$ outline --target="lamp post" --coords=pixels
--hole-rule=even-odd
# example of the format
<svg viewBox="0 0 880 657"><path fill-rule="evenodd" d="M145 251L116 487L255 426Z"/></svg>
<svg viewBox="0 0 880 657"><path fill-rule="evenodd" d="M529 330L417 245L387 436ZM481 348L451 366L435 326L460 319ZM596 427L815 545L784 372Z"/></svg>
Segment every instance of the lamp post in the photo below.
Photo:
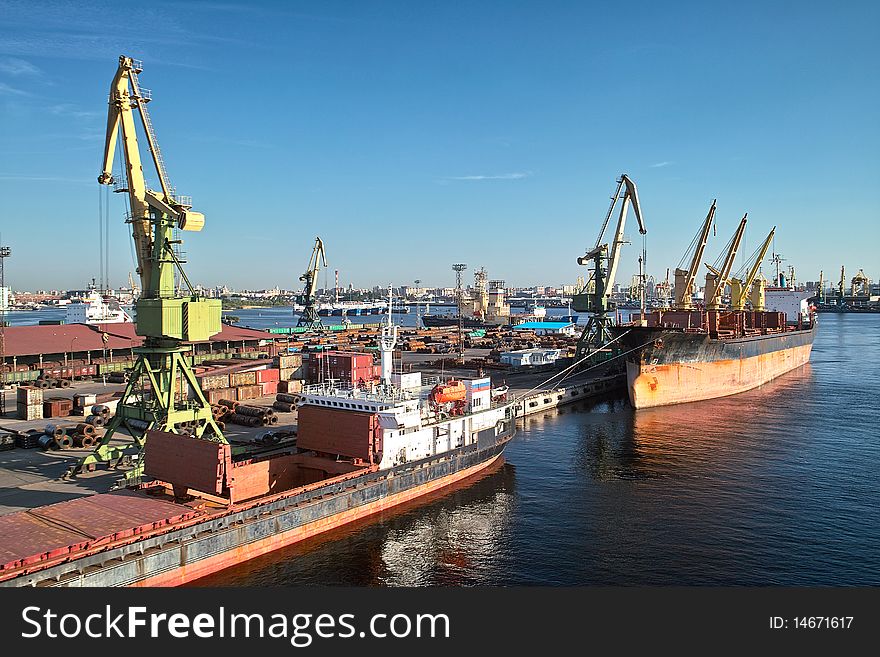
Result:
<svg viewBox="0 0 880 657"><path fill-rule="evenodd" d="M417 289L416 296L416 315L415 326L417 330L420 328L420 310L418 298L418 290L420 289L421 279L415 279L414 283Z"/></svg>
<svg viewBox="0 0 880 657"><path fill-rule="evenodd" d="M0 246L0 371L5 363L5 313L8 302L9 295L5 288L4 264L4 260L11 255L11 248L6 246ZM5 415L5 377L0 373L0 385L0 415Z"/></svg>
<svg viewBox="0 0 880 657"><path fill-rule="evenodd" d="M73 358L73 344L78 338L79 337L75 336L71 339L69 347L70 357L72 361ZM69 365L68 364L68 359L67 352L65 352L64 357L65 366Z"/></svg>

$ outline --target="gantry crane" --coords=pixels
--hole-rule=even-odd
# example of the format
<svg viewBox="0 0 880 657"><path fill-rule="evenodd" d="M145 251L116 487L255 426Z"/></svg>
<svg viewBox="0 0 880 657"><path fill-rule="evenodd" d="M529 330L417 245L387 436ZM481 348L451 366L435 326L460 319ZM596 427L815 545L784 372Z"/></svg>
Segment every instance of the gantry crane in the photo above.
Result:
<svg viewBox="0 0 880 657"><path fill-rule="evenodd" d="M310 329L321 328L323 325L316 307L316 293L319 273L321 262L326 269L327 265L323 242L320 237L316 237L315 243L307 269L304 274L300 276L299 280L304 282L304 289L298 301L304 308L297 323L297 327L306 327Z"/></svg>
<svg viewBox="0 0 880 657"><path fill-rule="evenodd" d="M682 262L686 257L688 252L694 247L694 252L688 269L676 268L674 274L674 308L689 310L694 308L692 299L696 277L708 239L716 210L716 200L712 204L699 232L683 257Z"/></svg>
<svg viewBox="0 0 880 657"><path fill-rule="evenodd" d="M753 301L753 310L763 310L764 288L764 280L758 277L759 270L773 239L775 232L775 225L766 238L743 268L746 272L744 278L730 277L731 295L731 309L736 310L743 310L750 290ZM760 307L755 307L754 300L761 299ZM760 290L754 289L760 286Z"/></svg>
<svg viewBox="0 0 880 657"><path fill-rule="evenodd" d="M704 299L706 308L710 310L717 310L721 308L721 302L724 289L728 282L736 254L743 237L747 220L747 212L740 222L729 244L724 260L719 269L711 265L706 265L709 271L706 275L706 279L704 291Z"/></svg>
<svg viewBox="0 0 880 657"><path fill-rule="evenodd" d="M68 474L75 474L99 462L109 462L112 468L130 454L132 445L122 447L108 444L120 428L132 436L135 449L142 452L148 430L156 429L226 442L185 356L191 347L184 343L204 341L221 330L221 300L200 298L190 283L175 249L175 230L200 231L204 225L204 215L193 211L189 199L177 196L170 184L146 105L151 98L149 91L140 87L137 75L143 70L141 62L122 55L110 88L107 129L102 172L98 178L100 184L110 185L117 182L112 175L114 156L119 136L124 158L125 174L116 191L127 193L130 209L127 221L132 227L141 293L136 305L136 333L144 337L143 345L133 350L137 357L127 386L103 437L94 451L79 462ZM153 191L147 187L136 134L135 109L140 117L161 190ZM175 294L175 271L185 284L188 294L181 296ZM139 477L143 459L127 476Z"/></svg>
<svg viewBox="0 0 880 657"><path fill-rule="evenodd" d="M610 339L609 329L613 322L611 312L615 307L611 297L620 258L620 247L625 243L624 229L629 206L632 205L642 235L646 234L641 211L636 185L625 173L617 181L617 187L611 199L611 203L598 236L595 247L576 260L581 265L592 265L592 271L586 285L572 299L572 306L576 311L590 313L587 324L577 345L576 360L580 360L593 349L597 349ZM619 201L621 202L616 230L610 245L602 242L610 219Z"/></svg>

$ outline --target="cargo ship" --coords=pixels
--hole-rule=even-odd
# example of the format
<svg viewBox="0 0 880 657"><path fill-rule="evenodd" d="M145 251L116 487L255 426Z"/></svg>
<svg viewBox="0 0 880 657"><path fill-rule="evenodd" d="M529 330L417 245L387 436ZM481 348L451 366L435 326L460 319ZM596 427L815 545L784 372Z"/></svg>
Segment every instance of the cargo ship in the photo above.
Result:
<svg viewBox="0 0 880 657"><path fill-rule="evenodd" d="M298 435L295 442L266 453L234 455L229 444L158 431L148 433L143 471L153 480L138 487L89 496L0 517L0 586L179 586L277 549L430 494L475 475L502 458L502 452L516 430L513 405L492 394L490 378L437 383L427 394L403 391L386 384L369 389L340 386L333 382L306 387L298 401Z"/></svg>
<svg viewBox="0 0 880 657"><path fill-rule="evenodd" d="M637 409L704 400L736 394L757 387L808 362L816 329L815 315L805 301L809 293L767 289L767 310L655 310L646 314L644 319L612 327L611 331L626 362L628 395L632 406Z"/></svg>
<svg viewBox="0 0 880 657"><path fill-rule="evenodd" d="M457 327L459 324L459 316L452 314L447 315L430 314L420 316L424 327ZM462 317L462 324L463 328L468 329L489 328L490 324L476 317L466 315Z"/></svg>

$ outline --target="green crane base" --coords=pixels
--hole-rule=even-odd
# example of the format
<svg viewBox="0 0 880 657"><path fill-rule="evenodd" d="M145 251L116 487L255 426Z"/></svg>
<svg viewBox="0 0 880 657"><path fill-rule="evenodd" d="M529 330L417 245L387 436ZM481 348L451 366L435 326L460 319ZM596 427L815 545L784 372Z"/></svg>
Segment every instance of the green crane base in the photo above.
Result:
<svg viewBox="0 0 880 657"><path fill-rule="evenodd" d="M66 477L73 476L100 463L107 463L112 470L135 454L139 456L134 468L126 473L126 481L137 482L143 471L143 451L149 430L160 430L189 435L223 443L228 443L213 417L210 405L206 399L185 356L189 347L175 346L145 346L133 350L138 355L129 382L113 416L93 452L83 458L67 472ZM110 445L111 440L120 428L132 437L132 443L127 445Z"/></svg>

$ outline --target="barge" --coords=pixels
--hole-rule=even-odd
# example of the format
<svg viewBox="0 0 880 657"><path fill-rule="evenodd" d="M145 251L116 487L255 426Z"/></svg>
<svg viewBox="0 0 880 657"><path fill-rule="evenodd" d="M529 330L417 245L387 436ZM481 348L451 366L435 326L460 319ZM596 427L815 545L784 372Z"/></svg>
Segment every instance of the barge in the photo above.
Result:
<svg viewBox="0 0 880 657"><path fill-rule="evenodd" d="M436 492L476 474L502 459L503 450L515 432L515 414L512 403L496 403L492 397L489 378L435 386L428 395L415 395L384 386L371 390L338 387L332 383L306 388L298 401L299 425L296 444L267 455L236 458L228 444L152 430L146 442L144 472L154 480L133 490L121 490L54 504L0 517L0 586L179 586L283 547Z"/></svg>

